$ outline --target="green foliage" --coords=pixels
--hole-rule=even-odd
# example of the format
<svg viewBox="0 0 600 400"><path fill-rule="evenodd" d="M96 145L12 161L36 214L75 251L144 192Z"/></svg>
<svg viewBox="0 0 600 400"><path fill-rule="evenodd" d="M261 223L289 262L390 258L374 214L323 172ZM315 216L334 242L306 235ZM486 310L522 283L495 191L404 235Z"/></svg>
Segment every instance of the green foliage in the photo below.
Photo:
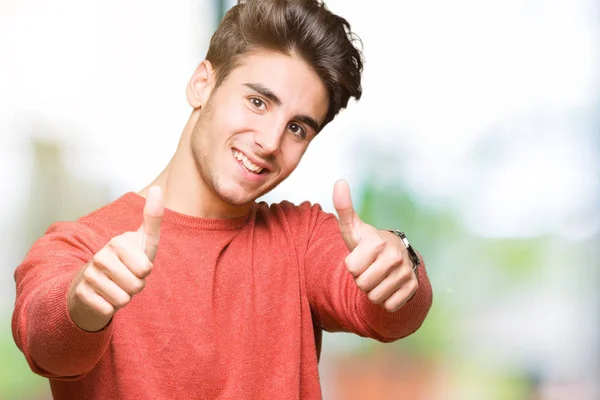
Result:
<svg viewBox="0 0 600 400"><path fill-rule="evenodd" d="M548 239L543 238L525 239L510 239L498 239L480 240L478 244L478 249L479 257L485 257L485 259L492 263L492 267L503 271L506 276L513 281L522 281L532 276L543 266L544 260L544 247L548 246Z"/></svg>
<svg viewBox="0 0 600 400"><path fill-rule="evenodd" d="M395 186L379 184L375 177L367 178L361 193L359 215L364 221L380 229L399 229L404 230L416 249L423 255L433 290L433 304L429 314L421 328L416 333L396 343L407 352L417 353L425 357L442 358L451 351L458 335L456 330L465 316L465 308L471 307L473 292L466 292L472 280L491 285L499 293L507 293L517 285L521 285L534 278L543 264L544 250L548 245L550 238L517 238L503 239L478 237L459 221L459 215L452 209L434 208L422 202L399 181ZM452 293L453 286L464 289L461 293ZM490 283L489 276L502 278Z"/></svg>
<svg viewBox="0 0 600 400"><path fill-rule="evenodd" d="M0 362L0 399L9 400L13 399L16 400L31 399L47 397L49 390L47 379L34 374L29 367L24 356L16 346L10 333L5 331L0 331L0 351L2 362Z"/></svg>

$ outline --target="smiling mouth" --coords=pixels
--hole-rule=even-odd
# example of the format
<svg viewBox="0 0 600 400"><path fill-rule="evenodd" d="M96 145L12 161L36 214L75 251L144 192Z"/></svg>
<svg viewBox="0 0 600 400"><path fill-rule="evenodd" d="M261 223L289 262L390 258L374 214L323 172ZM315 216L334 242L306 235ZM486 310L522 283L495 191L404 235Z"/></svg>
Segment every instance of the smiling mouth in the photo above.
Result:
<svg viewBox="0 0 600 400"><path fill-rule="evenodd" d="M241 164L245 169L252 173L259 174L261 174L267 171L266 169L251 162L244 154L239 151L234 149L233 152L234 158L236 158Z"/></svg>

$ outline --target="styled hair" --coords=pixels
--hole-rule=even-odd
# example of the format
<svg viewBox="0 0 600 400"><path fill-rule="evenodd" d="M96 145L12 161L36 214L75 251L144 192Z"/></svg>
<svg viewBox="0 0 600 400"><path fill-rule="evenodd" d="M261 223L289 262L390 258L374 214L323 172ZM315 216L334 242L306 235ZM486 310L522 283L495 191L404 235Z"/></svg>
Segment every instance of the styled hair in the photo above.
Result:
<svg viewBox="0 0 600 400"><path fill-rule="evenodd" d="M363 63L361 51L356 48L354 42L361 40L352 32L347 20L329 11L321 0L238 0L238 4L233 7L227 12L211 39L206 58L214 66L216 77L216 86L223 82L232 71L242 63L244 54L259 49L266 49L300 57L313 68L329 92L329 109L320 129L333 120L340 110L346 108L350 98L360 99L362 93L361 78Z"/></svg>

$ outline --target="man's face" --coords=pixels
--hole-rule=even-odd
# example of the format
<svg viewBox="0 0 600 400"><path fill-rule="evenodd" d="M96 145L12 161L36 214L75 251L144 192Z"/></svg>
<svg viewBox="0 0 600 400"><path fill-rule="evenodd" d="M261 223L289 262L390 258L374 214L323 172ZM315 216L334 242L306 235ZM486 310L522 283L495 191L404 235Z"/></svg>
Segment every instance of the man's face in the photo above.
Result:
<svg viewBox="0 0 600 400"><path fill-rule="evenodd" d="M208 86L206 90L212 90L209 100L202 108L192 134L191 149L202 180L221 200L230 205L245 205L271 190L293 172L324 119L328 109L328 92L316 73L300 58L275 52L259 51L245 55L242 64L231 72L227 78L214 90Z"/></svg>

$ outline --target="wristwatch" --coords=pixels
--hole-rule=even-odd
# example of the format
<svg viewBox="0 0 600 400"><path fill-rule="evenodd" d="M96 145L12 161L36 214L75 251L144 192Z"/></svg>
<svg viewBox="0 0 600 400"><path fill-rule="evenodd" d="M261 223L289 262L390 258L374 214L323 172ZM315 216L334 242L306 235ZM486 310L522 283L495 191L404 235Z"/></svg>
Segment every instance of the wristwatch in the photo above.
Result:
<svg viewBox="0 0 600 400"><path fill-rule="evenodd" d="M409 257L413 265L413 269L418 281L419 277L418 272L418 268L421 262L419 257L413 248L406 236L402 231L398 230L389 230L394 234L399 237L402 242L406 248L408 252Z"/></svg>

